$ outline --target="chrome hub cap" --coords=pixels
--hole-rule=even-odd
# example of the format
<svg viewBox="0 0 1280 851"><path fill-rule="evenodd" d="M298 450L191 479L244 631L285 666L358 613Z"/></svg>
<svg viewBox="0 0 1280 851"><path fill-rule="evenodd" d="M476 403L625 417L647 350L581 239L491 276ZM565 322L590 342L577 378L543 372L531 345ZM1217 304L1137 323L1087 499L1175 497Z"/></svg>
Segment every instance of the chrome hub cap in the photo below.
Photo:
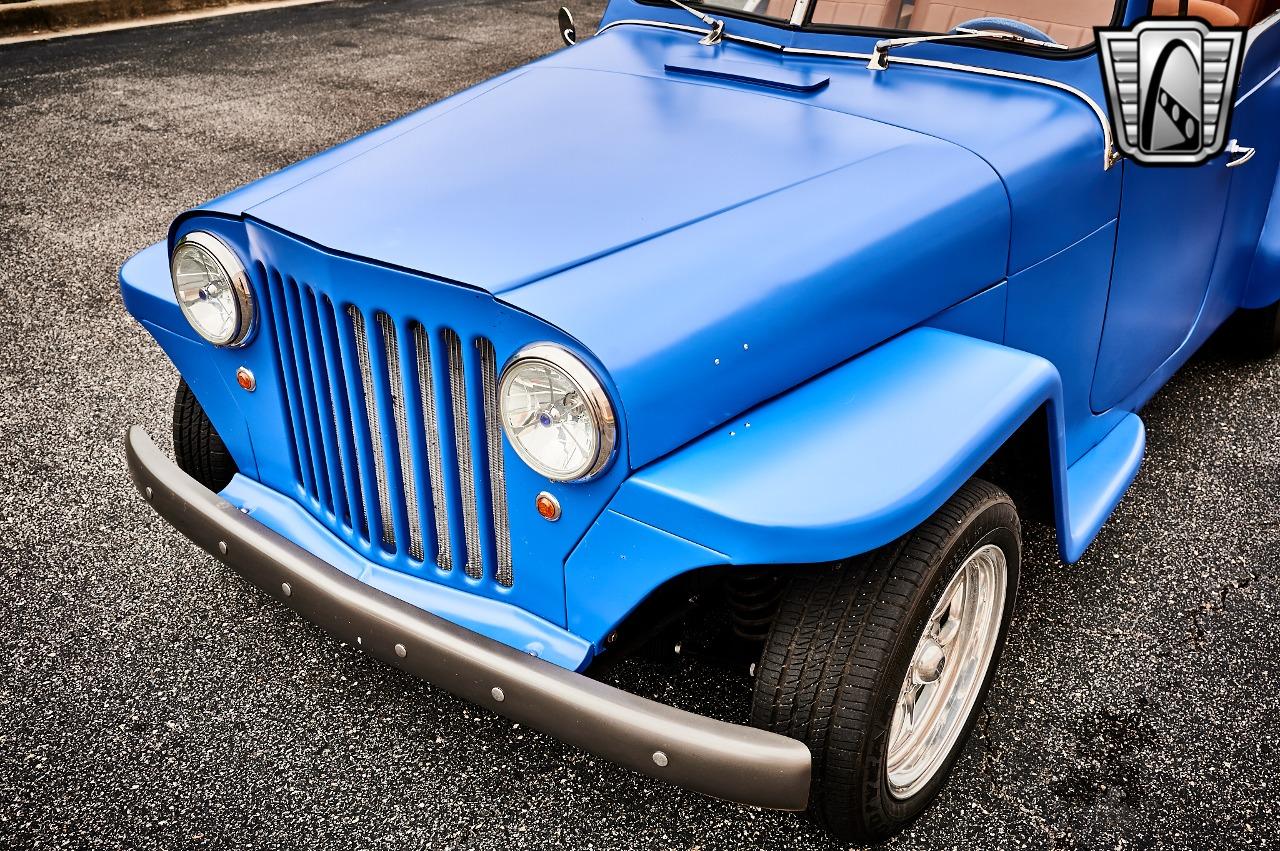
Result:
<svg viewBox="0 0 1280 851"><path fill-rule="evenodd" d="M1003 549L988 543L971 554L948 584L926 624L898 696L889 735L887 774L891 794L902 800L919 792L936 774L958 738L974 706L993 655L999 633L1006 595L1007 561Z"/></svg>

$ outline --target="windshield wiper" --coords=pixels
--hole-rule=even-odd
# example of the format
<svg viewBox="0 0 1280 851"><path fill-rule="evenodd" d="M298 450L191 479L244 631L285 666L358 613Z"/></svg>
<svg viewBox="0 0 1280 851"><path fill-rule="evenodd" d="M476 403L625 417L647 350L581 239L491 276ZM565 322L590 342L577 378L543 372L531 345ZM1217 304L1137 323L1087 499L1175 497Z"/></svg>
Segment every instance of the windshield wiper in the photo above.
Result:
<svg viewBox="0 0 1280 851"><path fill-rule="evenodd" d="M698 42L703 45L714 46L721 42L724 32L724 21L702 13L678 0L669 0L672 4L694 16L712 29Z"/></svg>
<svg viewBox="0 0 1280 851"><path fill-rule="evenodd" d="M1040 40L1002 30L978 30L958 28L956 32L939 35L921 36L882 40L877 43L867 67L872 70L886 70L889 66L889 51L901 47L930 42L978 39L989 39L1009 41L1036 47L1069 50L1069 46L1055 42Z"/></svg>

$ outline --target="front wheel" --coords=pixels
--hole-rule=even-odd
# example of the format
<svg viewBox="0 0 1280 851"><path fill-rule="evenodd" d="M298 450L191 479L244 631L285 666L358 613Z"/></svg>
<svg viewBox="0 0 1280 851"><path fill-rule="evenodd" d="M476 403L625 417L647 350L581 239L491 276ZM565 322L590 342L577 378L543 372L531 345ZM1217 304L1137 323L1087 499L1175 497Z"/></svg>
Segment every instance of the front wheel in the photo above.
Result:
<svg viewBox="0 0 1280 851"><path fill-rule="evenodd" d="M173 415L173 438L176 464L200 484L217 493L228 485L237 471L235 463L209 418L185 380L180 379L175 395Z"/></svg>
<svg viewBox="0 0 1280 851"><path fill-rule="evenodd" d="M833 568L801 572L791 580L765 643L753 693L752 724L806 742L814 756L810 814L841 839L862 843L883 841L915 820L938 793L970 732L994 674L1005 639L1019 576L1021 547L1020 524L1012 500L996 486L974 478L919 528L883 549Z"/></svg>

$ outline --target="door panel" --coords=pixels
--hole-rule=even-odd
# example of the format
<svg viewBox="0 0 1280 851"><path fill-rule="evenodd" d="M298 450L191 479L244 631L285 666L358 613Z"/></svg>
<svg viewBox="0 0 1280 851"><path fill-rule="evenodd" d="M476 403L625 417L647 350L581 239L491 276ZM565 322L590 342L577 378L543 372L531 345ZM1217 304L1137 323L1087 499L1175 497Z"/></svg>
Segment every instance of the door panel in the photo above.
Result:
<svg viewBox="0 0 1280 851"><path fill-rule="evenodd" d="M1263 307L1280 299L1280 181L1276 178L1280 159L1280 54L1280 15L1250 34L1241 81L1241 97L1237 104L1232 131L1242 145L1257 148L1257 154L1249 163L1234 170L1223 251L1229 251L1232 262L1223 272L1224 279L1245 291L1238 301L1246 307Z"/></svg>
<svg viewBox="0 0 1280 851"><path fill-rule="evenodd" d="M1100 413L1123 401L1158 369L1201 323L1200 340L1239 304L1274 300L1272 291L1245 293L1276 176L1280 137L1280 16L1273 16L1250 29L1229 139L1239 139L1241 146L1258 148L1253 160L1233 170L1225 167L1234 157L1230 152L1195 168L1147 168L1126 160L1123 197L1112 284L1091 399L1092 408Z"/></svg>
<svg viewBox="0 0 1280 851"><path fill-rule="evenodd" d="M1093 410L1100 412L1111 408L1132 392L1180 346L1194 325L1205 296L1219 244L1231 170L1226 168L1227 154L1189 168L1149 167L1126 161L1116 254L1105 322L1091 398Z"/></svg>

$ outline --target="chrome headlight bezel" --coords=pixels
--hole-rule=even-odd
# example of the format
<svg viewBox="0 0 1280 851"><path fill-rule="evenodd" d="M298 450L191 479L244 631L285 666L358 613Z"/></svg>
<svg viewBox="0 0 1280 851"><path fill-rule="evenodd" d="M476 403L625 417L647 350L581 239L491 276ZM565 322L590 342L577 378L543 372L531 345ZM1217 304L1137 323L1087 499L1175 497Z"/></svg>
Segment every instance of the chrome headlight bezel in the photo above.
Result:
<svg viewBox="0 0 1280 851"><path fill-rule="evenodd" d="M596 478L606 470L615 455L617 443L617 422L613 407L602 383L582 360L563 347L552 343L537 343L523 348L510 358L502 371L498 392L498 413L507 441L525 464L540 475L557 482L586 482ZM565 473L550 469L537 460L508 429L505 404L509 387L518 369L531 363L546 365L557 371L577 388L594 423L597 436L594 454L575 470Z"/></svg>
<svg viewBox="0 0 1280 851"><path fill-rule="evenodd" d="M178 305L191 327L205 340L218 346L234 348L247 344L254 328L255 312L252 290L246 268L232 249L220 238L206 231L194 231L183 236L178 242L170 258L170 270L171 282ZM186 245L193 245L209 254L222 270L230 283L234 297L235 319L231 332L223 338L210 336L193 318L179 293L176 266L180 250Z"/></svg>

